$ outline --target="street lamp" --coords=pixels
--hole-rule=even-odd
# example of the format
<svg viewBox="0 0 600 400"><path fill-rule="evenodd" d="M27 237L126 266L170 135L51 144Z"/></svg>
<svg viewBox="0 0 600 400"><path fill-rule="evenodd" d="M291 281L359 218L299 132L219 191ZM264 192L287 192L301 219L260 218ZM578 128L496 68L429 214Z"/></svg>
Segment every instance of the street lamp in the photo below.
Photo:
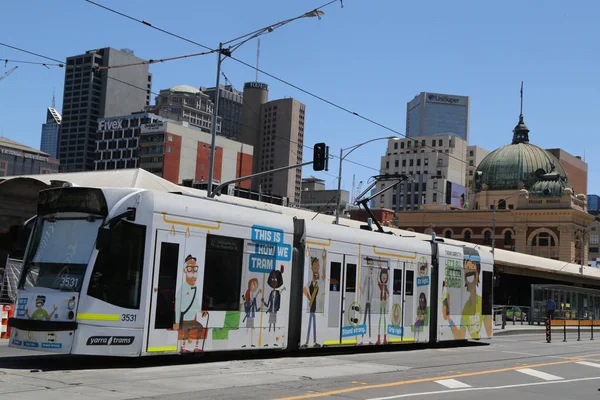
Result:
<svg viewBox="0 0 600 400"><path fill-rule="evenodd" d="M360 147L364 145L375 141L384 140L399 140L400 138L396 136L389 136L385 137L381 137L369 140L359 144L346 148L340 148L339 165L338 180L337 197L335 213L336 219L334 224L339 224L339 210L341 199L341 187L342 167L342 163L345 158L353 151ZM350 150L347 154L343 154L345 150Z"/></svg>
<svg viewBox="0 0 600 400"><path fill-rule="evenodd" d="M496 220L496 199L494 199L493 204L493 216L492 237L492 256L494 256L495 246L495 242ZM527 194L527 190L525 189L521 189L518 194L514 194L503 199L501 199L501 201L505 201L513 197L520 196Z"/></svg>
<svg viewBox="0 0 600 400"><path fill-rule="evenodd" d="M324 12L318 9L314 9L297 17L286 20L249 33L226 42L219 43L216 81L215 100L213 110L211 132L211 141L209 165L209 182L208 193L212 193L216 139L216 129L219 107L221 66L222 62L226 57L230 57L233 52L247 42L264 34L269 33L282 26L301 18L309 18L316 17L320 19ZM229 45L228 47L224 48L225 45ZM239 43L233 44L235 42Z"/></svg>

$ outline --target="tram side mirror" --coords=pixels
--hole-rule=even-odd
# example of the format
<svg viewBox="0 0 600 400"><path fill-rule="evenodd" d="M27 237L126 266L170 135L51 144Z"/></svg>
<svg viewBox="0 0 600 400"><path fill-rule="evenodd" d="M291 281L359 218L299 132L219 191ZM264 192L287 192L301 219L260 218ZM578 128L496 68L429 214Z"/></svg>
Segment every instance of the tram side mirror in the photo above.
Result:
<svg viewBox="0 0 600 400"><path fill-rule="evenodd" d="M107 249L110 245L111 241L112 233L111 229L106 227L101 227L98 229L98 233L96 243L96 249L99 250L103 250Z"/></svg>

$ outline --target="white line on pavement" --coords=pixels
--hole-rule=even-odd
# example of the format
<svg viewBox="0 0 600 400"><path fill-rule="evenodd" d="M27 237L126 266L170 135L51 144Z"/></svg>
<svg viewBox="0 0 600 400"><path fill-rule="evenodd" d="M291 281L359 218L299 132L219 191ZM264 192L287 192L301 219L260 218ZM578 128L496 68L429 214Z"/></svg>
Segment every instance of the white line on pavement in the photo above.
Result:
<svg viewBox="0 0 600 400"><path fill-rule="evenodd" d="M560 377L546 373L532 369L528 368L523 368L525 369L521 369L515 370L518 372L542 379L548 381L561 380L565 379Z"/></svg>
<svg viewBox="0 0 600 400"><path fill-rule="evenodd" d="M444 386L451 389L464 388L468 388L472 386L454 379L445 379L443 380L439 380L435 381L435 382Z"/></svg>
<svg viewBox="0 0 600 400"><path fill-rule="evenodd" d="M448 393L487 390L498 390L521 387L545 385L559 383L568 383L585 381L596 380L600 380L600 376L596 377L578 378L577 379L554 381L537 382L535 383L519 384L489 387L474 387L458 389L451 389L447 390L413 393L384 397L366 399L369 400L386 400L419 396L435 395Z"/></svg>
<svg viewBox="0 0 600 400"><path fill-rule="evenodd" d="M593 367L600 368L600 364L596 363L594 363L586 361L580 361L582 362L577 362L577 364Z"/></svg>
<svg viewBox="0 0 600 400"><path fill-rule="evenodd" d="M504 353L505 353L521 355L536 356L541 356L538 354L524 352L508 351L500 351Z"/></svg>

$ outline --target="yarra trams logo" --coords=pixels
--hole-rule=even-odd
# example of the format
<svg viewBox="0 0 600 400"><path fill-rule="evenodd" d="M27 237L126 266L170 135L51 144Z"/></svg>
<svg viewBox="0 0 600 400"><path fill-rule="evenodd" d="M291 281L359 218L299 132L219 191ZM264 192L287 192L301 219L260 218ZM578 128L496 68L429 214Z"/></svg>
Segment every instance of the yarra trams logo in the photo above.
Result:
<svg viewBox="0 0 600 400"><path fill-rule="evenodd" d="M99 346L106 345L110 346L121 345L131 345L134 341L134 337L130 336L93 336L88 338L86 345L91 346Z"/></svg>

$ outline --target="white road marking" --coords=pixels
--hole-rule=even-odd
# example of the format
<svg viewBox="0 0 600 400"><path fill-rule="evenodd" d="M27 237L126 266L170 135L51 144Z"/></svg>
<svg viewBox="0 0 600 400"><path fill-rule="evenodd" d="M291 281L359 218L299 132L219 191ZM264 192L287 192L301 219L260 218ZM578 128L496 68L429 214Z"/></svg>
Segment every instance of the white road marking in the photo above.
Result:
<svg viewBox="0 0 600 400"><path fill-rule="evenodd" d="M435 381L435 382L444 386L451 389L464 388L468 388L472 386L454 379L445 379L443 380L439 380Z"/></svg>
<svg viewBox="0 0 600 400"><path fill-rule="evenodd" d="M537 356L541 356L538 354L524 352L508 351L500 351L504 353L505 353L521 355Z"/></svg>
<svg viewBox="0 0 600 400"><path fill-rule="evenodd" d="M577 364L598 368L600 368L600 364L596 363L594 363L586 361L580 361L582 362L577 362Z"/></svg>
<svg viewBox="0 0 600 400"><path fill-rule="evenodd" d="M554 381L536 382L537 383L518 384L489 387L474 387L458 389L451 389L447 390L413 393L385 397L371 398L366 400L387 400L420 396L436 395L448 393L460 392L475 391L494 390L498 390L521 387L535 386L562 383L568 383L585 381L596 380L600 380L600 376L596 377L578 378L577 379Z"/></svg>
<svg viewBox="0 0 600 400"><path fill-rule="evenodd" d="M526 374L535 377L548 381L562 380L565 378L563 378L536 370L528 368L523 368L525 369L519 369L515 371Z"/></svg>

